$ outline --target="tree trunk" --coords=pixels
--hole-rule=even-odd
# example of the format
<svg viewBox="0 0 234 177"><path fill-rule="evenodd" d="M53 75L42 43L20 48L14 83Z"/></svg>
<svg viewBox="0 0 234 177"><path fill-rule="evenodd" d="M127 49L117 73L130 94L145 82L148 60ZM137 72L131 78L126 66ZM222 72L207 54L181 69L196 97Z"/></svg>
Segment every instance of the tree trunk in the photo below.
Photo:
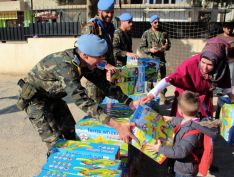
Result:
<svg viewBox="0 0 234 177"><path fill-rule="evenodd" d="M87 0L87 11L86 16L88 21L91 17L92 19L96 14L97 16L97 4L98 0Z"/></svg>

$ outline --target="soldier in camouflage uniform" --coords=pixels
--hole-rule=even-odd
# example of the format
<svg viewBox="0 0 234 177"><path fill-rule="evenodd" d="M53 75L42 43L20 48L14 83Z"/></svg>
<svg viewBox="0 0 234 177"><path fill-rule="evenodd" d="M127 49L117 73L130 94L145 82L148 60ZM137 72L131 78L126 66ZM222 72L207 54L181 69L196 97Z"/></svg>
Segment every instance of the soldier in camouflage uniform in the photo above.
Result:
<svg viewBox="0 0 234 177"><path fill-rule="evenodd" d="M99 0L98 5L98 16L93 18L89 20L87 24L82 30L82 34L94 34L99 36L100 38L105 39L108 45L108 51L106 55L106 60L107 62L106 69L111 71L112 72L113 72L117 69L113 66L117 65L113 55L113 46L112 44L115 28L112 22L111 23L114 13L114 0ZM103 99L105 94L99 89L91 82L88 81L86 84L86 88L90 88L88 90L88 95L98 102L100 103ZM107 74L105 73L107 72L103 71L103 75Z"/></svg>
<svg viewBox="0 0 234 177"><path fill-rule="evenodd" d="M132 52L132 39L130 31L131 31L133 24L132 18L133 18L131 14L127 13L122 13L119 18L121 22L121 24L119 28L115 31L114 36L113 43L113 47L114 57L116 58L117 66L122 66L126 65L127 61L127 57L132 57L130 58L136 59L137 57L137 55L133 53Z"/></svg>
<svg viewBox="0 0 234 177"><path fill-rule="evenodd" d="M144 32L142 36L141 41L139 48L139 50L148 56L152 58L158 58L160 59L160 63L159 78L162 79L166 76L166 68L165 51L170 49L171 44L167 34L166 32L162 32L159 28L159 17L156 15L154 15L150 17L151 28ZM165 96L166 90L165 90L161 93L160 94L160 101L161 103L165 103L166 102L166 98ZM153 82L148 82L147 85L147 91L150 91L153 87L154 89Z"/></svg>
<svg viewBox="0 0 234 177"><path fill-rule="evenodd" d="M86 92L87 90L82 86L80 81L83 76L102 89L107 96L114 98L127 105L130 105L133 110L134 108L132 100L122 93L121 89L107 81L100 72L102 70L96 70L92 72L95 68L102 64L104 60L103 56L107 51L107 45L106 41L93 34L81 36L75 44L76 48L67 50L49 55L40 61L27 75L24 79L24 84L20 86L22 88L17 105L21 110L25 110L28 115L31 122L38 132L44 142L46 142L49 148L53 145L58 138L75 139L75 121L66 103L63 99L67 94L72 97L76 105L90 116L98 118L100 121L113 127L118 131L122 139L127 142L129 137L135 138L130 131L130 123L118 123L106 114L103 111L94 100L87 96Z"/></svg>

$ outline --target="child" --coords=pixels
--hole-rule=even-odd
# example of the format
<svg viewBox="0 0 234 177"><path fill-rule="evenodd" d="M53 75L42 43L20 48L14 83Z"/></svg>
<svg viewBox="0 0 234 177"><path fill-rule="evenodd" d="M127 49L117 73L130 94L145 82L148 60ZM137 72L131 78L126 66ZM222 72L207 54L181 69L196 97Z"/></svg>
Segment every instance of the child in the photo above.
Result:
<svg viewBox="0 0 234 177"><path fill-rule="evenodd" d="M193 121L197 119L196 116L199 110L199 99L193 92L189 91L184 91L178 98L178 110L183 119L174 117L164 116L164 121L171 121L172 125L176 125L175 129L174 146L163 146L159 140L156 145L152 145L148 144L148 150L155 153L159 152L172 159L175 159L174 170L176 177L195 177L198 173L198 162L196 162L193 155L195 154L200 158L202 154L201 148L202 149L202 133L194 134L189 136L183 137L184 134L190 131L195 129L193 125L194 123Z"/></svg>

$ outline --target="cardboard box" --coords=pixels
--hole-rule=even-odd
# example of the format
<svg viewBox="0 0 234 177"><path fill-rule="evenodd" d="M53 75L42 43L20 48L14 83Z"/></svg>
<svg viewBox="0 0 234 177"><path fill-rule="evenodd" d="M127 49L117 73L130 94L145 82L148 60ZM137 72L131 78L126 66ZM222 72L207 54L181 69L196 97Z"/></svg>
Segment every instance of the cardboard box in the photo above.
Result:
<svg viewBox="0 0 234 177"><path fill-rule="evenodd" d="M106 79L114 83L122 89L123 93L128 94L126 95L131 95L138 92L143 93L145 90L145 70L144 66L125 66L121 67L118 67L118 69L115 73L107 72Z"/></svg>
<svg viewBox="0 0 234 177"><path fill-rule="evenodd" d="M121 171L119 170L114 170L102 168L93 168L77 167L76 170L77 171L76 174L72 174L68 172L63 171L51 170L42 170L38 177L82 177L86 176L93 177L121 177Z"/></svg>
<svg viewBox="0 0 234 177"><path fill-rule="evenodd" d="M160 139L164 145L172 145L173 143L173 127L166 123L164 121L161 115L148 106L146 105L139 105L134 113L132 117L131 122L135 122L137 127L139 128L145 132L154 139Z"/></svg>
<svg viewBox="0 0 234 177"><path fill-rule="evenodd" d="M120 155L123 156L127 156L128 154L128 145L121 140L118 133L115 129L110 127L106 125L101 123L101 122L94 118L86 116L77 123L75 127L76 135L82 140L80 141L85 141L95 143L101 143L120 146ZM127 122L130 120L128 119L117 119L117 121Z"/></svg>
<svg viewBox="0 0 234 177"><path fill-rule="evenodd" d="M220 116L220 120L222 121L221 129L220 133L222 137L226 140L228 144L234 144L234 104L227 104L225 103L221 108Z"/></svg>
<svg viewBox="0 0 234 177"><path fill-rule="evenodd" d="M104 112L111 116L111 117L118 118L129 118L133 113L133 111L129 108L131 107L124 105L126 104L118 103L109 103L105 104L101 104L100 107L102 107Z"/></svg>
<svg viewBox="0 0 234 177"><path fill-rule="evenodd" d="M144 93L136 93L132 95L128 95L128 97L134 99L132 100L137 100L141 99L141 98L146 96L148 94ZM107 97L105 97L101 104L106 104L119 103L119 101L118 100Z"/></svg>
<svg viewBox="0 0 234 177"><path fill-rule="evenodd" d="M120 156L119 151L120 151L119 146L107 144L98 143L86 142L80 141L64 140L60 139L62 140L58 140L54 146L53 144L52 150L55 152L61 152L65 153L67 152L71 152L78 155L79 157L86 158L101 158L114 160L118 160Z"/></svg>
<svg viewBox="0 0 234 177"><path fill-rule="evenodd" d="M144 75L145 79L143 80L147 81L151 81L156 82L157 80L159 67L160 65L160 59L158 58L159 59L153 58L139 58L135 60L134 60L129 57L127 59L127 65L129 66L133 66L144 67L144 73L145 73Z"/></svg>
<svg viewBox="0 0 234 177"><path fill-rule="evenodd" d="M131 143L134 147L138 149L145 154L151 158L158 163L161 164L166 160L166 156L162 155L164 154L160 154L158 153L154 154L148 151L147 150L147 144L155 144L156 142L156 140L152 138L152 137L148 135L142 130L137 127L134 127L132 131L133 133L138 139L140 143L139 145L134 139L131 142Z"/></svg>
<svg viewBox="0 0 234 177"><path fill-rule="evenodd" d="M89 159L80 157L80 156L71 152L71 153L56 152L56 153L51 154L47 160L47 162L43 167L44 170L55 170L66 171L70 173L76 173L76 167L80 166L82 167L91 168L95 167L104 168L110 169L117 170L121 167L120 166L121 161L119 160L102 159L92 158Z"/></svg>

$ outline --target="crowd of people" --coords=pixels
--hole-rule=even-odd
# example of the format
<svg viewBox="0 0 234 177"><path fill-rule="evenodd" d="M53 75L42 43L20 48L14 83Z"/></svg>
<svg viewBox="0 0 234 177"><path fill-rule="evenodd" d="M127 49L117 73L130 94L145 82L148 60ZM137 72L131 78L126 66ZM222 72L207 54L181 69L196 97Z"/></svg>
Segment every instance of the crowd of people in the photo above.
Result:
<svg viewBox="0 0 234 177"><path fill-rule="evenodd" d="M133 110L140 104L144 104L152 100L159 94L162 103L168 103L165 95L167 86L172 85L176 87L174 100L171 111L171 116L183 117L187 126L181 126L180 133L191 129L189 122L196 117L200 118L207 117L212 118L214 110L212 100L214 91L219 88L234 101L234 95L232 91L231 75L233 75L233 63L229 59L233 58L233 44L234 40L232 34L233 27L229 25L224 25L224 33L207 41L205 46L200 53L190 57L180 64L174 73L166 76L166 63L165 52L170 49L171 43L167 33L160 29L160 18L156 15L151 16L149 22L152 27L143 33L138 50L148 57L160 59L160 63L159 76L160 80L155 86L152 81L148 81L147 86L148 95L139 100L134 101L122 92L121 88L106 80L106 70L115 72L118 66L126 66L127 56L137 60L138 57L132 49L132 43L131 30L134 23L133 16L129 13L123 13L119 16L120 24L119 28L115 29L112 20L114 13L114 0L99 0L98 5L98 15L88 21L86 26L82 30L82 35L76 40L74 48L51 54L42 59L26 76L22 81L20 94L17 105L19 109L25 110L29 117L29 119L38 132L44 142L48 145L48 150L60 138L65 138L71 140L76 139L75 132L75 121L66 103L63 98L68 95L72 97L76 105L84 111L90 116L94 117L114 128L118 131L120 138L127 143L132 139L138 140L131 132L131 127L134 123L123 123L117 122L114 118L107 115L99 105L105 96L117 99L118 101L127 105ZM194 142L183 147L189 147L185 154L175 157L187 159L190 154L200 139L200 135L193 135L188 139ZM178 176L195 176L197 172L196 166L192 170L184 172L178 168L184 161L175 164L175 171ZM150 149L156 152L159 151L170 157L173 152L179 149L170 149L163 147L160 143ZM181 144L179 135L177 135L174 146L178 148ZM80 81L83 76L88 80L85 87L82 86ZM165 117L166 121L175 119Z"/></svg>

